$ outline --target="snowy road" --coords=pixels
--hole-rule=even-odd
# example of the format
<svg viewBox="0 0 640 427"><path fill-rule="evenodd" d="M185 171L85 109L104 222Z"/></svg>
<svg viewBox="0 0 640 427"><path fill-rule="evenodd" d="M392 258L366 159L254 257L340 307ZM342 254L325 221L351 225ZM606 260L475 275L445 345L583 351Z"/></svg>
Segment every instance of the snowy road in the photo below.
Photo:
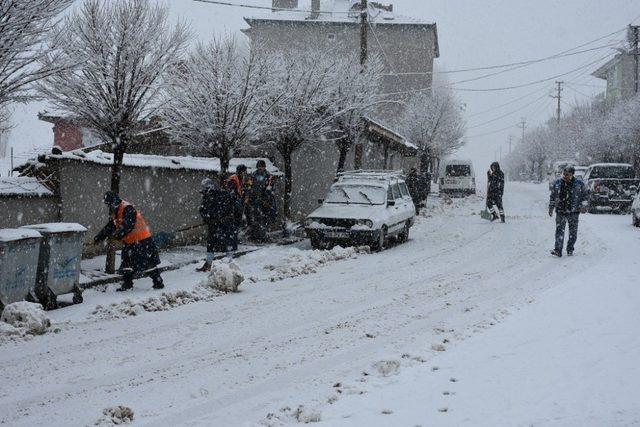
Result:
<svg viewBox="0 0 640 427"><path fill-rule="evenodd" d="M90 314L97 305L126 298L112 291L87 293L83 306L65 308L52 315L60 330L25 342L10 342L0 345L0 423L11 425L93 425L105 407L124 404L135 411L135 425L244 425L262 421L268 425L296 420L292 410L302 404L329 413L367 390L365 371L383 386L372 365L387 360L383 366L415 369L480 339L498 322L510 323L510 312L530 309L538 299L580 276L586 282L595 277L638 282L640 269L628 250L640 248L640 233L631 228L628 216L583 215L575 258L554 259L547 254L552 245L554 221L547 216L545 185L511 183L506 196L507 224L492 224L478 218L481 199L456 200L453 205L436 205L411 229L411 241L378 254L365 254L315 267L318 272L270 282L263 267L305 257L306 248L269 248L240 259L241 269L259 280L243 285L242 292L163 311L118 319L100 320ZM189 267L164 276L169 289L193 287L203 278ZM144 281L130 298L143 298L153 295ZM353 426L372 422L354 419ZM434 422L447 425L446 418ZM628 300L637 302L637 293Z"/></svg>

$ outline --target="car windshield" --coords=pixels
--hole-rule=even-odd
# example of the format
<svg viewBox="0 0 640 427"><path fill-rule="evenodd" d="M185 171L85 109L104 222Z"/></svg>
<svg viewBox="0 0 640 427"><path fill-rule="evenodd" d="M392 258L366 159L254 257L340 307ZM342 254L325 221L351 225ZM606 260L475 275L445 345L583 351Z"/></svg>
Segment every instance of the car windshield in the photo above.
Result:
<svg viewBox="0 0 640 427"><path fill-rule="evenodd" d="M469 165L447 165L446 168L445 172L446 176L451 177L463 177L471 175L471 169Z"/></svg>
<svg viewBox="0 0 640 427"><path fill-rule="evenodd" d="M633 168L629 166L594 166L591 171L589 175L589 179L599 178L604 179L614 178L623 179L635 178L635 174Z"/></svg>
<svg viewBox="0 0 640 427"><path fill-rule="evenodd" d="M386 200L386 192L382 187L362 185L336 184L332 186L325 200L327 203L348 204L373 204L375 205L384 204Z"/></svg>

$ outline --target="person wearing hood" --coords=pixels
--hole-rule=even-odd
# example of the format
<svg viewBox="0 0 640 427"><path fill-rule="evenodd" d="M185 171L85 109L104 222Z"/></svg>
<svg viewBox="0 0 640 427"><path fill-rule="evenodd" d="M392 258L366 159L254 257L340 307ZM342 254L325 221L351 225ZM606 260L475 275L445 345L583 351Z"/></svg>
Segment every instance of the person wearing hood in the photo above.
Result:
<svg viewBox="0 0 640 427"><path fill-rule="evenodd" d="M504 224L505 220L505 216L503 207L504 179L504 174L501 170L500 166L498 162L494 162L490 165L490 169L487 173L487 195L486 204L487 208L492 214L491 220L494 221L499 218Z"/></svg>
<svg viewBox="0 0 640 427"><path fill-rule="evenodd" d="M197 271L205 272L210 270L216 252L226 253L230 258L231 254L230 248L234 246L236 230L236 219L239 206L233 193L221 187L220 182L216 179L205 178L202 182L202 201L199 210L204 222L207 227L207 253L205 262Z"/></svg>
<svg viewBox="0 0 640 427"><path fill-rule="evenodd" d="M134 273L150 270L149 275L153 282L153 289L164 289L164 284L157 267L160 263L159 253L156 245L153 240L151 231L140 211L130 203L120 198L118 194L112 191L107 191L104 196L103 201L109 207L110 218L106 225L94 238L94 242L98 243L110 238L118 240L124 244L121 254L121 264L118 271L123 275L123 285L116 291L126 291L132 289Z"/></svg>

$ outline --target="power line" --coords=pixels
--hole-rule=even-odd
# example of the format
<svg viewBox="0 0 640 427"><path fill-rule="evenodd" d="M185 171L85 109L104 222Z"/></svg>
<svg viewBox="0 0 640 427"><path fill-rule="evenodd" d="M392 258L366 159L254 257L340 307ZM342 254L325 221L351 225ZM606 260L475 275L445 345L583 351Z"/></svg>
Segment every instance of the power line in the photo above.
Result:
<svg viewBox="0 0 640 427"><path fill-rule="evenodd" d="M434 74L449 74L467 72L488 70L511 67L507 70L503 70L494 74L488 74L487 76L495 75L500 73L517 69L530 65L550 60L566 57L613 47L617 45L617 43L608 44L596 47L568 53L561 53L542 58L506 64L482 67L464 69L439 71L423 72L390 73L385 73L385 75L391 75L395 74L403 76Z"/></svg>
<svg viewBox="0 0 640 427"><path fill-rule="evenodd" d="M545 92L543 95L528 103L518 108L493 119L471 126L467 127L467 130L472 129L486 125L492 123L510 115L519 112L532 105L535 104L548 96L548 93Z"/></svg>
<svg viewBox="0 0 640 427"><path fill-rule="evenodd" d="M465 117L469 118L485 114L489 112L492 112L501 108L515 103L519 101L527 98L532 95L537 94L539 93L539 89L534 90L536 91L531 92L507 102L483 111L471 114Z"/></svg>

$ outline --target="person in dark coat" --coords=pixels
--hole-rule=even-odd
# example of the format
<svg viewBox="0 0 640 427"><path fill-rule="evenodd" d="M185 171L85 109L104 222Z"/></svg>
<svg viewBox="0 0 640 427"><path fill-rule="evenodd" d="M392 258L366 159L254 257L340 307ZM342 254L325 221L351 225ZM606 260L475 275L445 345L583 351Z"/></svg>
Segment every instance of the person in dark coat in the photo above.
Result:
<svg viewBox="0 0 640 427"><path fill-rule="evenodd" d="M498 162L494 162L490 165L490 169L487 173L487 195L486 204L487 208L492 214L492 221L499 219L504 223L505 221L505 216L503 207L504 179L504 174L501 170L500 166Z"/></svg>
<svg viewBox="0 0 640 427"><path fill-rule="evenodd" d="M251 222L249 229L249 236L251 240L259 242L264 242L268 241L267 233L270 225L275 221L277 213L277 208L275 199L273 192L274 177L266 169L266 162L263 160L258 160L256 166L256 170L250 177L249 203Z"/></svg>
<svg viewBox="0 0 640 427"><path fill-rule="evenodd" d="M123 275L123 285L116 291L125 291L133 288L133 277L136 272L151 270L149 274L153 281L153 289L164 289L164 284L157 267L160 263L158 250L153 240L151 232L139 210L127 201L121 199L117 193L110 191L104 195L104 202L110 209L110 218L107 224L94 238L94 242L98 243L110 238L122 241L123 247L121 254L121 264L118 271Z"/></svg>
<svg viewBox="0 0 640 427"><path fill-rule="evenodd" d="M202 183L202 201L199 210L204 222L207 227L207 256L205 262L197 271L209 271L216 252L226 253L227 256L231 256L230 248L233 246L236 227L236 221L235 221L238 204L233 194L227 190L222 188L217 180L206 178Z"/></svg>
<svg viewBox="0 0 640 427"><path fill-rule="evenodd" d="M424 192L423 187L423 183L420 176L419 176L416 168L412 167L410 171L405 180L411 197L415 206L416 215L419 214L420 206L423 199L422 198Z"/></svg>
<svg viewBox="0 0 640 427"><path fill-rule="evenodd" d="M566 247L566 252L568 256L572 256L573 254L577 237L579 217L579 213L586 213L588 205L588 192L582 180L574 178L575 170L573 166L569 166L564 169L562 178L557 179L554 183L551 191L549 203L549 216L553 216L554 209L556 214L555 246L551 254L561 258L563 246L566 225L568 222L569 234L569 238Z"/></svg>

